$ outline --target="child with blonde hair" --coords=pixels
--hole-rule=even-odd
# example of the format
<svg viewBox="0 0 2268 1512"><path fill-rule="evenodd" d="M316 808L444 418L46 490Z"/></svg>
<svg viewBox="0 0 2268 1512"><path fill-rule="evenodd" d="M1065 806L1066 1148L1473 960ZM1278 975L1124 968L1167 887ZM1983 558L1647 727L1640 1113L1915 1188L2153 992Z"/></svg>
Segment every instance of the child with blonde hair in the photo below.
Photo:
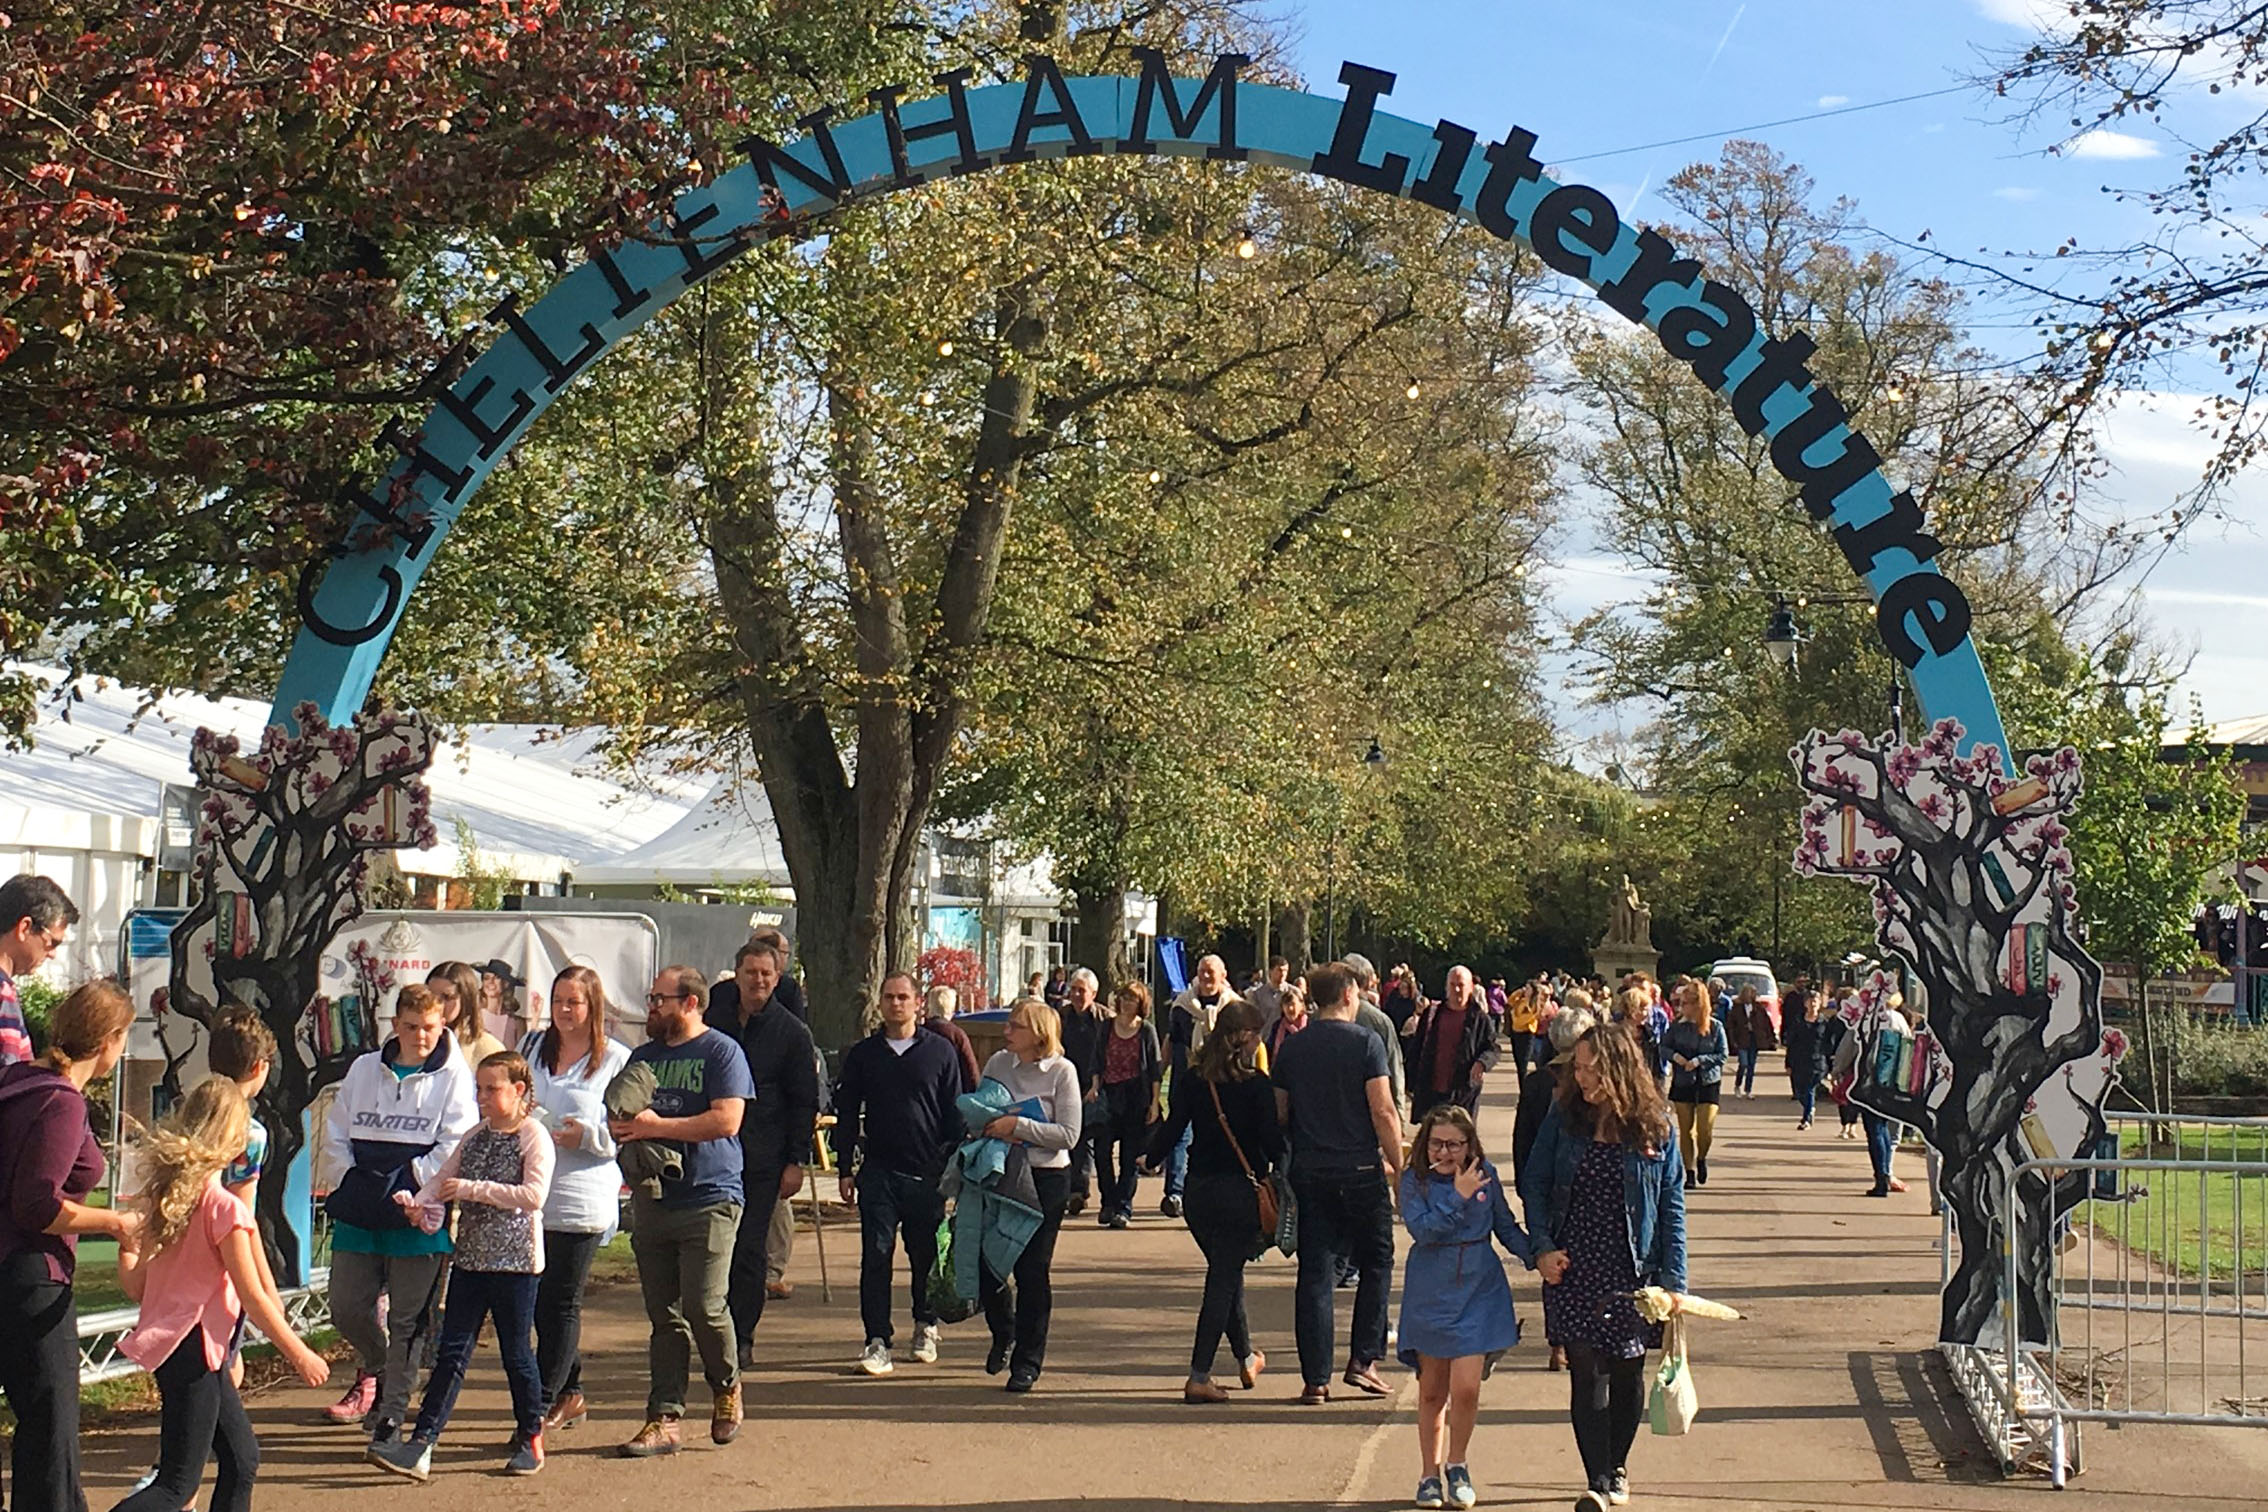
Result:
<svg viewBox="0 0 2268 1512"><path fill-rule="evenodd" d="M320 1386L328 1377L328 1364L297 1338L257 1252L259 1241L251 1211L222 1182L223 1171L246 1152L250 1115L243 1091L228 1077L213 1076L199 1083L143 1142L144 1185L134 1202L144 1218L137 1238L120 1246L119 1275L123 1290L141 1307L139 1322L119 1346L123 1353L152 1372L161 1394L159 1470L154 1480L119 1504L118 1512L177 1512L193 1497L209 1459L219 1458L211 1512L249 1512L259 1449L226 1362L241 1318L249 1316L307 1385Z"/></svg>

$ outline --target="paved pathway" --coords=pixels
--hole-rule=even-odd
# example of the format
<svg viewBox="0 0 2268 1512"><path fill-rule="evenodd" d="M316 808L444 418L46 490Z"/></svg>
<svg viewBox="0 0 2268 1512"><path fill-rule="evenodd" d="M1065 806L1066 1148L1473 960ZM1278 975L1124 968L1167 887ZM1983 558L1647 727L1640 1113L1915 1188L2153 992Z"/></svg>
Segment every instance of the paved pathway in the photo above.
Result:
<svg viewBox="0 0 2268 1512"><path fill-rule="evenodd" d="M416 1488L361 1465L355 1435L315 1421L320 1392L273 1390L252 1403L265 1454L258 1505L297 1512L554 1508L714 1509L1007 1507L1104 1512L1230 1506L1276 1509L1406 1505L1417 1474L1411 1378L1397 1371L1395 1398L1299 1408L1290 1328L1292 1264L1276 1256L1251 1271L1253 1327L1273 1363L1257 1391L1216 1409L1188 1408L1178 1400L1202 1271L1185 1229L1155 1215L1156 1181L1144 1182L1146 1213L1128 1233L1073 1220L1057 1253L1058 1303L1048 1372L1034 1396L1012 1399L981 1373L982 1323L948 1328L942 1362L871 1381L848 1373L858 1340L852 1235L831 1230L834 1302L821 1302L812 1236L798 1236L795 1297L767 1313L742 1441L716 1450L699 1430L676 1460L639 1463L612 1458L612 1446L636 1430L642 1395L643 1323L632 1284L596 1293L585 1333L593 1420L558 1439L544 1475L524 1482L495 1474L511 1429L494 1352L482 1352L429 1487ZM1703 1325L1695 1350L1703 1417L1687 1440L1639 1439L1632 1468L1640 1509L1910 1507L1998 1512L2048 1497L2044 1479L2001 1480L1930 1351L1938 1262L1914 1156L1914 1193L1868 1201L1863 1146L1835 1139L1831 1121L1798 1136L1791 1103L1776 1095L1725 1107L1710 1187L1695 1195L1691 1220L1694 1287L1749 1313L1744 1323ZM2268 1432L2141 1427L2091 1433L2088 1470L2069 1495L2120 1509L2259 1510L2268 1480ZM1488 1386L1472 1460L1485 1504L1566 1508L1579 1481L1561 1377L1545 1373L1534 1343L1512 1354ZM89 1443L91 1505L107 1508L154 1452L153 1425L101 1433ZM1492 1096L1482 1126L1493 1145L1509 1143L1510 1105ZM1536 1282L1515 1272L1522 1318L1537 1322Z"/></svg>

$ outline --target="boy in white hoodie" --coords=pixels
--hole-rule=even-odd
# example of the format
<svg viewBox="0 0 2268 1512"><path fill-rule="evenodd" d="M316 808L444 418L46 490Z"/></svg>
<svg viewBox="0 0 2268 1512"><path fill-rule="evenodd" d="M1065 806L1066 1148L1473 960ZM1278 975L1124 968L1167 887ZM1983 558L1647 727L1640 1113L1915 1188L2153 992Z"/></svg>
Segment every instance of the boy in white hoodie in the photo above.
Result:
<svg viewBox="0 0 2268 1512"><path fill-rule="evenodd" d="M441 1007L427 987L403 986L395 1004L394 1039L351 1064L326 1121L322 1145L328 1168L344 1172L325 1203L333 1222L330 1282L332 1323L357 1353L358 1375L343 1398L325 1411L333 1422L363 1422L374 1445L390 1441L401 1426L413 1380L432 1352L435 1308L452 1241L446 1225L427 1233L394 1201L395 1192L413 1192L434 1177L450 1153L479 1120L472 1074L447 1027ZM386 1302L386 1321L378 1319L381 1296Z"/></svg>

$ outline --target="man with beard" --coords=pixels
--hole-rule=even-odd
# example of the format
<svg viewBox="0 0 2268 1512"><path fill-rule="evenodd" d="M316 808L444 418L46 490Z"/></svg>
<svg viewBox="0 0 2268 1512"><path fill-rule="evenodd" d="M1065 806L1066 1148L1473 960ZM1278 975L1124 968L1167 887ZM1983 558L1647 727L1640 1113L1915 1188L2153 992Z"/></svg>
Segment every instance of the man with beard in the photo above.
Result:
<svg viewBox="0 0 2268 1512"><path fill-rule="evenodd" d="M712 1396L711 1440L722 1445L736 1437L743 1416L727 1296L730 1267L744 1203L744 1157L739 1135L745 1108L754 1094L746 1058L734 1039L705 1025L706 979L695 967L669 966L658 974L647 996L647 1041L632 1052L625 1076L643 1066L655 1083L650 1107L609 1123L616 1141L665 1140L677 1145L682 1159L679 1175L661 1177L659 1196L633 1191L632 1240L650 1329L647 1421L620 1452L632 1458L676 1453L692 1353L697 1347Z"/></svg>

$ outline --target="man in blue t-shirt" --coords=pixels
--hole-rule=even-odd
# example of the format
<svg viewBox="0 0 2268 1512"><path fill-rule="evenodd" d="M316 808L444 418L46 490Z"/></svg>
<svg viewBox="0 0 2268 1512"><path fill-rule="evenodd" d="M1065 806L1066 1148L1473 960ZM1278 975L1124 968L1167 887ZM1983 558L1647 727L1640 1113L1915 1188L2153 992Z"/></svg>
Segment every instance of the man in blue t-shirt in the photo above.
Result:
<svg viewBox="0 0 2268 1512"><path fill-rule="evenodd" d="M676 1452L693 1348L697 1346L712 1396L711 1438L717 1445L732 1442L742 1422L742 1402L727 1299L730 1264L744 1199L740 1124L754 1089L744 1053L733 1038L705 1026L706 979L696 968L672 965L659 972L647 997L647 1042L632 1052L625 1076L643 1068L655 1081L650 1108L609 1122L616 1140L668 1139L682 1151L682 1170L661 1180L659 1197L633 1192L632 1238L650 1330L648 1421L620 1452L632 1458Z"/></svg>

